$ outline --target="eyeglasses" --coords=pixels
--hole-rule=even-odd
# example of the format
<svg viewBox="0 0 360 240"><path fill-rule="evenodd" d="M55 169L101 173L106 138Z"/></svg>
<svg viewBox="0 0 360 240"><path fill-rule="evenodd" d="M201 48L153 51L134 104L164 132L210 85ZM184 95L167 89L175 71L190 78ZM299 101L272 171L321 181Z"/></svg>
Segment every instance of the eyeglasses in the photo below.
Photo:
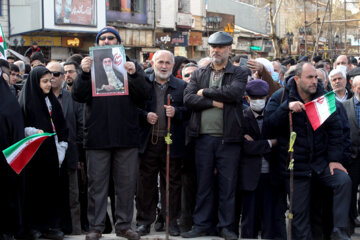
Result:
<svg viewBox="0 0 360 240"><path fill-rule="evenodd" d="M188 73L183 76L187 78L191 76L191 73Z"/></svg>
<svg viewBox="0 0 360 240"><path fill-rule="evenodd" d="M64 71L64 74L71 74L75 72L75 70L67 70L69 71Z"/></svg>
<svg viewBox="0 0 360 240"><path fill-rule="evenodd" d="M103 36L99 38L99 40L104 41L107 39L110 41L115 39L115 36Z"/></svg>
<svg viewBox="0 0 360 240"><path fill-rule="evenodd" d="M63 73L60 72L51 72L54 77L58 77Z"/></svg>

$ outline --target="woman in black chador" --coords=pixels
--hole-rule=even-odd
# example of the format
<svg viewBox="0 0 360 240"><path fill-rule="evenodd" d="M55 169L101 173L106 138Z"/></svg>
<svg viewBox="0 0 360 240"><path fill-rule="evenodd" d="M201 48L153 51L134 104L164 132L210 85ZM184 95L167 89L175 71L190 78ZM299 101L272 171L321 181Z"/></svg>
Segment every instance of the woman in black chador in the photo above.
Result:
<svg viewBox="0 0 360 240"><path fill-rule="evenodd" d="M14 235L18 234L21 229L22 217L22 208L24 175L24 171L18 176L6 161L3 154L0 153L0 191L1 195L0 200L0 239L5 240L9 240L13 239ZM24 138L24 126L23 119L20 107L15 97L11 92L3 76L9 77L2 70L9 70L7 61L0 59L0 130L0 152L16 142Z"/></svg>
<svg viewBox="0 0 360 240"><path fill-rule="evenodd" d="M61 195L64 194L61 189L60 173L60 169L67 147L67 137L68 133L60 104L52 92L51 87L52 74L44 66L37 66L31 71L29 79L25 87L25 100L21 105L24 114L25 130L25 135L27 136L43 132L51 133L56 132L56 136L47 138L42 144L34 156L30 161L26 167L26 187L24 217L26 224L29 239L37 239L41 237L45 238L61 240L64 236L61 227L63 202Z"/></svg>

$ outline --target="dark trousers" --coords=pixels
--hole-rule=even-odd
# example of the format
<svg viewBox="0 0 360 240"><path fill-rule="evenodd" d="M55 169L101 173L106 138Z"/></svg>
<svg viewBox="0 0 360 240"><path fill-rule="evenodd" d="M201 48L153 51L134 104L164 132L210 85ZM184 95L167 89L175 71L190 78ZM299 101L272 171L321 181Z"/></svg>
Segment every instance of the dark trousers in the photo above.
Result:
<svg viewBox="0 0 360 240"><path fill-rule="evenodd" d="M357 159L351 159L353 160L349 167L347 169L350 177L352 181L351 203L350 208L350 219L353 224L354 224L354 221L358 215L357 204L357 199L358 187L360 183L360 160L359 158Z"/></svg>
<svg viewBox="0 0 360 240"><path fill-rule="evenodd" d="M136 219L138 225L150 225L155 221L156 215L156 208L158 201L158 196L157 177L160 173L161 209L161 214L165 220L166 200L166 148L167 146L163 137L158 139L158 143L156 144L149 143L145 152L145 153L140 156L140 164L136 200L137 215ZM181 205L181 159L170 158L170 182L169 211L170 224L174 224L180 213Z"/></svg>
<svg viewBox="0 0 360 240"><path fill-rule="evenodd" d="M131 228L131 222L133 217L134 203L134 198L136 187L136 179L138 167L138 148L113 148L115 149L99 150L86 150L87 159L88 189L88 217L90 228L90 230L98 230L102 232L105 228L105 220L107 211L108 199L109 180L111 170L114 182L114 186L116 199L115 204L115 215L116 221L115 226L116 230L125 230Z"/></svg>
<svg viewBox="0 0 360 240"><path fill-rule="evenodd" d="M240 143L224 143L221 137L215 137L207 135L202 135L196 139L195 148L195 160L197 175L197 183L198 189L196 199L196 205L193 217L195 227L203 231L209 232L213 230L215 211L218 210L218 222L217 226L220 228L229 228L235 222L235 191L237 179L238 168L241 150L241 146ZM218 185L217 191L218 191L219 202L218 207L215 204L217 193L214 186L215 180L215 168L217 173Z"/></svg>
<svg viewBox="0 0 360 240"><path fill-rule="evenodd" d="M261 239L274 239L274 202L274 195L270 181L270 177L268 173L265 174L261 174L259 182L257 188L253 191L243 191L243 204L241 222L241 238L257 238L260 230L261 232Z"/></svg>
<svg viewBox="0 0 360 240"><path fill-rule="evenodd" d="M348 225L349 210L350 206L351 184L350 177L342 171L336 169L333 176L330 173L329 166L320 174L314 174L313 177L324 185L332 188L333 192L333 208L332 208L334 219L333 227L342 228L346 228ZM302 178L295 178L294 181L293 212L294 216L292 223L292 239L311 239L310 212L310 201L311 185L312 177L304 177ZM289 191L289 180L287 180L288 189Z"/></svg>
<svg viewBox="0 0 360 240"><path fill-rule="evenodd" d="M192 216L194 212L196 201L196 193L197 189L196 182L196 170L195 163L194 148L192 143L187 149L187 156L183 159L182 176L182 182L181 205L181 217L180 221L181 225L187 226L188 227L193 225Z"/></svg>

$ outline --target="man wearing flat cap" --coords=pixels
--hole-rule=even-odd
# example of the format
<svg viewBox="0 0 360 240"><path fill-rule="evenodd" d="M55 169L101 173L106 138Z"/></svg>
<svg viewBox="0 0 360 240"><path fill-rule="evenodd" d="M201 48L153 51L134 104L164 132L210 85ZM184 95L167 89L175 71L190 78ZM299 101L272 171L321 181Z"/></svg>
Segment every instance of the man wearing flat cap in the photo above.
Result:
<svg viewBox="0 0 360 240"><path fill-rule="evenodd" d="M269 87L268 83L260 79L256 79L247 83L246 88L246 98L250 106L243 111L244 117L243 125L244 135L244 152L239 165L238 193L237 196L242 196L241 227L241 238L257 238L259 229L257 221L261 221L261 239L273 239L274 237L274 201L270 175L270 165L268 159L273 146L276 144L276 140L267 138L266 130L263 125L264 115L264 111L266 104L267 97L269 93ZM237 219L240 219L240 211L237 211ZM238 199L237 203L241 202Z"/></svg>
<svg viewBox="0 0 360 240"><path fill-rule="evenodd" d="M198 181L196 203L193 219L194 225L193 229L181 235L185 238L192 238L207 235L211 235L216 227L220 230L220 235L228 240L238 238L231 228L235 220L235 191L237 180L238 166L241 153L241 143L243 139L241 122L242 116L242 98L247 80L247 70L242 67L235 66L228 60L231 52L232 36L225 32L216 32L209 37L211 63L194 72L184 92L184 100L185 106L192 111L187 134L195 144L195 162ZM219 203L215 203L216 196L219 196ZM214 222L214 216L218 216L218 220ZM217 183L215 179L215 173L217 177Z"/></svg>
<svg viewBox="0 0 360 240"><path fill-rule="evenodd" d="M109 185L109 177L111 171L113 176L115 195L115 229L116 235L132 240L136 240L140 238L138 234L130 228L133 215L136 184L139 138L138 107L143 106L145 100L149 97L151 84L146 80L145 74L137 63L128 59L124 66L128 75L129 95L119 96L92 97L91 73L92 57L85 57L81 63L82 72L77 77L73 84L72 93L74 100L85 103L84 132L84 146L86 150L88 177L88 217L90 230L86 236L86 240L99 240L105 227L105 219L107 208L107 200ZM120 44L122 39L114 27L104 27L96 37L96 42L99 46ZM97 80L101 83L101 79L94 79Z"/></svg>

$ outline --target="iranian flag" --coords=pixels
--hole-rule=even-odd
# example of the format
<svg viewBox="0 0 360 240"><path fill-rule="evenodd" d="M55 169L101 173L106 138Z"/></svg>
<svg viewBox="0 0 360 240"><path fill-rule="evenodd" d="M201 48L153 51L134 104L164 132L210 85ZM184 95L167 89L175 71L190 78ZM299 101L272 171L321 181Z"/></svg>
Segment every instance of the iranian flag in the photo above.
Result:
<svg viewBox="0 0 360 240"><path fill-rule="evenodd" d="M305 104L306 110L307 115L314 130L314 131L323 124L328 117L333 113L336 111L335 97L335 93L332 91L312 101Z"/></svg>
<svg viewBox="0 0 360 240"><path fill-rule="evenodd" d="M16 143L2 151L8 163L18 175L26 165L31 159L38 149L44 140L49 137L55 135L55 133L42 133L38 134L35 134L25 138Z"/></svg>
<svg viewBox="0 0 360 240"><path fill-rule="evenodd" d="M5 59L6 61L6 55L7 45L5 41L5 38L4 33L0 24L0 32L1 30L0 39L0 57L1 59Z"/></svg>

